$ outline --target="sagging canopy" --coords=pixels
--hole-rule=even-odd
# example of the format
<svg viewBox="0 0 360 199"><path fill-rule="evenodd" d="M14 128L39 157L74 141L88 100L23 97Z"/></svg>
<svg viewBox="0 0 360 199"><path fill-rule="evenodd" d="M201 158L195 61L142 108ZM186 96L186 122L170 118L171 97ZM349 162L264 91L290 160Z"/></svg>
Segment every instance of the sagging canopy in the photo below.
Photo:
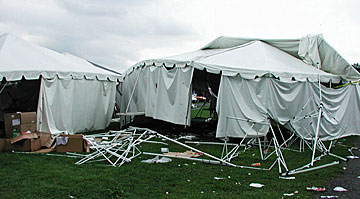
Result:
<svg viewBox="0 0 360 199"><path fill-rule="evenodd" d="M40 96L37 101L37 130L44 132L50 132L54 134L62 132L74 133L91 130L104 129L110 122L114 108L115 100L116 84L123 79L120 74L111 72L97 67L85 60L69 54L62 54L43 47L32 44L10 34L5 34L0 37L0 78L3 83L8 82L17 82L13 85L22 84L29 80L39 80L40 84L32 84L37 86L34 93L28 92L28 95ZM5 112L8 104L13 104L8 100L22 100L12 98L8 91L8 85L3 91L1 98L0 106ZM24 108L22 110L28 110Z"/></svg>
<svg viewBox="0 0 360 199"><path fill-rule="evenodd" d="M301 39L289 40L270 40L221 37L215 40L200 50L160 59L152 59L139 62L125 72L123 88L122 112L145 112L146 116L171 122L177 124L190 125L191 85L194 69L205 70L211 73L221 74L221 79L217 104L217 110L219 117L217 132L217 137L225 137L264 136L267 132L267 127L259 127L254 131L226 122L228 117L240 117L251 120L268 122L272 120L282 124L288 124L296 115L298 109L305 106L307 111L312 111L319 103L316 81L327 82L352 81L360 79L360 74L354 69L332 48L319 36L308 36ZM344 113L352 109L351 116L358 118L346 123L347 129L351 129L351 133L344 133L340 125L333 127L335 123L330 116L325 118L326 122L322 123L321 134L321 139L333 139L338 136L347 135L360 132L359 119L359 113L360 107L358 91L358 85L351 85L352 89L346 92L339 90L330 89L326 107L334 109L331 115L335 115L337 122L343 122L349 119ZM299 120L290 125L306 138L313 136L313 132L307 133L311 129L300 129ZM355 96L351 104L341 100L350 96ZM310 96L313 101L306 103ZM273 103L267 102L274 99ZM310 87L314 89L303 89Z"/></svg>

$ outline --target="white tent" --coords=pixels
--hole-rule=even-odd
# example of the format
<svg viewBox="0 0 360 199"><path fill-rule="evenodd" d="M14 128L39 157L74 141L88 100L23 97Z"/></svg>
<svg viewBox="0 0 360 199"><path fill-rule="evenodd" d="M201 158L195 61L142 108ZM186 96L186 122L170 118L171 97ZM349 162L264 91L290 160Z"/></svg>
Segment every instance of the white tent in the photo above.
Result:
<svg viewBox="0 0 360 199"><path fill-rule="evenodd" d="M95 66L83 59L70 55L61 54L46 48L31 44L10 34L5 34L0 37L0 79L9 82L18 81L23 79L28 80L41 79L37 111L37 125L38 131L55 133L64 132L73 133L90 130L104 129L110 122L114 107L115 101L115 90L117 82L121 79L121 75L104 70Z"/></svg>
<svg viewBox="0 0 360 199"><path fill-rule="evenodd" d="M321 139L335 139L341 136L358 135L360 131L360 90L359 85L353 85L340 89L332 89L321 86L322 90L323 101L319 100L319 90L316 81L337 83L341 81L351 81L360 79L360 74L345 60L319 35L315 35L293 40L270 40L221 37L213 41L200 50L166 58L141 61L125 72L124 77L122 101L122 112L144 112L146 116L178 124L190 125L192 80L194 69L205 70L210 73L221 74L217 105L219 119L216 137L256 137L266 135L269 127L263 125L253 126L248 120L268 123L272 120L295 129L299 135L307 139L313 139L316 117L308 117L313 110L317 110L320 103L324 103L326 112L322 118L320 133ZM245 121L235 120L230 118L241 118Z"/></svg>

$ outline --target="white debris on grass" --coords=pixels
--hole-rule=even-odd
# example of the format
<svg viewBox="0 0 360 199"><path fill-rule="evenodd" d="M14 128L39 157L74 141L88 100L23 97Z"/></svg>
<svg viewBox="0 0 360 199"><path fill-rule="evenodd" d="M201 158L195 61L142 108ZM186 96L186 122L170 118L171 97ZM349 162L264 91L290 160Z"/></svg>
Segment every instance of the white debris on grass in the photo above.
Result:
<svg viewBox="0 0 360 199"><path fill-rule="evenodd" d="M293 196L296 194L292 193L285 193L282 195L286 196L290 196L288 197Z"/></svg>
<svg viewBox="0 0 360 199"><path fill-rule="evenodd" d="M359 159L359 157L357 156L347 156L348 159Z"/></svg>
<svg viewBox="0 0 360 199"><path fill-rule="evenodd" d="M224 180L226 178L220 177L214 177L215 180Z"/></svg>
<svg viewBox="0 0 360 199"><path fill-rule="evenodd" d="M329 198L327 199L335 198L339 198L339 196L332 195L330 196L322 196L319 198Z"/></svg>
<svg viewBox="0 0 360 199"><path fill-rule="evenodd" d="M291 180L296 179L295 176L286 176L288 177L279 176L280 180L281 179Z"/></svg>
<svg viewBox="0 0 360 199"><path fill-rule="evenodd" d="M336 187L332 190L339 192L344 192L348 191L348 190L342 187L338 186L339 187Z"/></svg>
<svg viewBox="0 0 360 199"><path fill-rule="evenodd" d="M258 183L250 183L249 186L252 187L257 188L261 188L265 185Z"/></svg>

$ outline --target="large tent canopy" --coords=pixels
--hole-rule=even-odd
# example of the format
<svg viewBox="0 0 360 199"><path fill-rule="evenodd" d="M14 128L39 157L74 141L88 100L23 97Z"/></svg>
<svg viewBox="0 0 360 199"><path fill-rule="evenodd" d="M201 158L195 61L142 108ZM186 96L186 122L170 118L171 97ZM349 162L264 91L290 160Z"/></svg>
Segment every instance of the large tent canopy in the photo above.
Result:
<svg viewBox="0 0 360 199"><path fill-rule="evenodd" d="M43 47L32 44L10 34L5 34L0 36L0 79L6 78L7 81L12 81L21 80L23 76L27 80L38 79L42 76L43 78L50 79L57 77L61 79L87 79L92 80L92 79L116 81L120 79L118 74L112 73L94 66L86 60L73 56L67 56Z"/></svg>
<svg viewBox="0 0 360 199"><path fill-rule="evenodd" d="M10 34L5 34L0 37L0 79L8 82L24 80L41 80L37 108L37 129L44 132L58 133L63 132L74 133L87 130L103 129L109 124L112 114L115 102L115 92L116 84L122 79L120 75L97 67L82 58L67 54L62 54L46 48L32 44ZM6 100L6 95L1 98ZM36 93L31 94L36 95Z"/></svg>
<svg viewBox="0 0 360 199"><path fill-rule="evenodd" d="M221 73L226 76L232 76L239 75L243 78L248 79L253 79L256 77L260 77L271 74L283 81L293 80L300 81L317 81L320 72L321 81L326 82L330 81L334 82L338 82L342 79L346 81L358 80L360 77L359 73L344 59L323 39L321 35L316 35L292 40L275 40L253 39L226 37L220 37L199 50L179 55L158 59L152 59L139 62L127 71L125 75L131 72L134 68L147 65L174 67L181 67L190 66L201 70L205 69L211 73ZM321 70L316 70L319 66Z"/></svg>
<svg viewBox="0 0 360 199"><path fill-rule="evenodd" d="M152 59L139 62L125 72L122 95L122 112L144 112L146 116L178 124L190 125L190 111L192 87L194 69L205 70L210 73L221 74L216 110L219 118L216 137L251 137L266 136L270 126L261 123L269 124L271 120L289 127L306 139L313 139L316 120L315 114L323 102L326 112L321 119L319 138L329 140L348 135L358 135L360 131L360 90L359 85L353 85L340 89L333 89L318 85L317 81L337 83L342 80L344 82L359 80L360 74L344 59L320 35L310 36L299 39L285 40L272 40L224 37L220 37L199 50L179 55L158 59ZM256 125L251 121L255 121ZM238 118L243 120L233 119Z"/></svg>

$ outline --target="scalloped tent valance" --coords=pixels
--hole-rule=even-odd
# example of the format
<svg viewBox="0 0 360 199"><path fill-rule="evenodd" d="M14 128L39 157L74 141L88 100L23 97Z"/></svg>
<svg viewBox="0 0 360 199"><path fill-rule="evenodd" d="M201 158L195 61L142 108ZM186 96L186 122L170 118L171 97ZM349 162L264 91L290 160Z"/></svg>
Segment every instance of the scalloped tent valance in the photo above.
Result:
<svg viewBox="0 0 360 199"><path fill-rule="evenodd" d="M26 79L37 79L41 76L47 79L52 79L56 77L60 79L88 79L90 80L95 79L105 81L113 81L122 80L121 75L105 70L95 66L84 59L71 55L65 55L43 47L35 45L9 34L0 35L0 79L6 78L7 81L15 81L20 80L24 77Z"/></svg>

